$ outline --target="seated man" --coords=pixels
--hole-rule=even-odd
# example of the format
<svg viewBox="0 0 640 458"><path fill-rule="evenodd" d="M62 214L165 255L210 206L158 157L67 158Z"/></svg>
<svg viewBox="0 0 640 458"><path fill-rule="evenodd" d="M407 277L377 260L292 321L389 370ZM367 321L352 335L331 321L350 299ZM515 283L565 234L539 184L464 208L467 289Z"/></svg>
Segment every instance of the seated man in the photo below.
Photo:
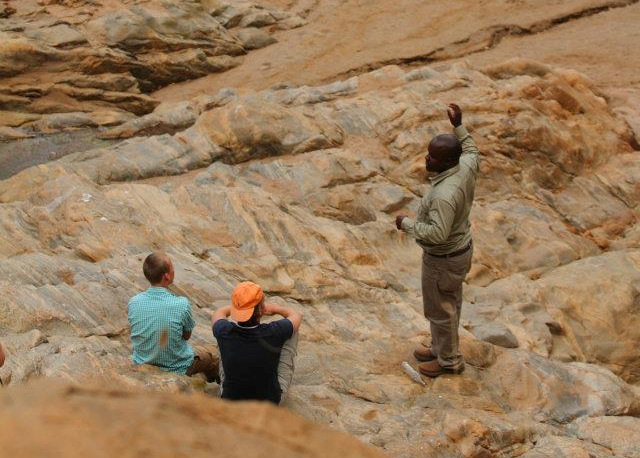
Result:
<svg viewBox="0 0 640 458"><path fill-rule="evenodd" d="M256 283L244 282L237 285L232 294L232 305L220 308L212 314L213 333L218 342L222 362L220 373L222 390L221 398L233 400L266 400L278 404L290 385L293 375L297 344L297 333L303 317L301 313L290 308L269 303L265 304L263 291ZM262 315L281 315L283 319L266 324L260 324ZM230 315L233 321L225 319Z"/></svg>
<svg viewBox="0 0 640 458"><path fill-rule="evenodd" d="M165 253L157 252L148 256L143 263L143 273L151 285L146 291L135 296L129 301L128 312L133 350L133 363L138 364L148 364L157 366L164 370L190 376L197 373L203 373L209 382L219 381L217 351L212 347L208 349L203 347L195 349L187 344L195 324L188 299L175 295L166 288L173 283L175 273L171 260Z"/></svg>

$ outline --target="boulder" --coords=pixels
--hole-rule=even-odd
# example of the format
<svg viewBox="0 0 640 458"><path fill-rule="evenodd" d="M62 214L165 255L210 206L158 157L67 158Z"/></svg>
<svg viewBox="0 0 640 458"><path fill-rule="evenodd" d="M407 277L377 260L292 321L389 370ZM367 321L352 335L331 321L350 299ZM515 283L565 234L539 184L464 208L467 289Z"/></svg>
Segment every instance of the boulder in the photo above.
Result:
<svg viewBox="0 0 640 458"><path fill-rule="evenodd" d="M244 48L248 50L263 48L277 42L277 40L263 30L255 27L246 27L235 32L236 35L242 43Z"/></svg>
<svg viewBox="0 0 640 458"><path fill-rule="evenodd" d="M574 421L568 428L581 440L593 443L612 451L617 456L622 456L632 458L640 457L640 440L637 433L640 427L640 419L635 417L622 416L618 417L608 416L603 417L581 418Z"/></svg>
<svg viewBox="0 0 640 458"><path fill-rule="evenodd" d="M320 457L327 453L350 457L382 457L383 453L342 433L314 425L286 411L266 404L252 403L230 404L200 396L132 391L117 385L101 385L96 383L85 385L60 383L37 384L5 391L1 396L5 408L0 417L3 432L2 447L8 453L28 457L47 455L74 457L97 457L106 453L128 457L138 456L142 453L163 457L184 453L200 455L222 454L228 457L243 457L249 454L266 453L283 457ZM285 435L274 435L272 431L274 422L287 431ZM123 437L123 431L135 429L138 434ZM84 432L78 436L78 427ZM228 440L220 441L225 436Z"/></svg>
<svg viewBox="0 0 640 458"><path fill-rule="evenodd" d="M517 338L514 335L506 326L499 323L482 323L474 327L472 331L476 338L504 348L516 348L519 346Z"/></svg>

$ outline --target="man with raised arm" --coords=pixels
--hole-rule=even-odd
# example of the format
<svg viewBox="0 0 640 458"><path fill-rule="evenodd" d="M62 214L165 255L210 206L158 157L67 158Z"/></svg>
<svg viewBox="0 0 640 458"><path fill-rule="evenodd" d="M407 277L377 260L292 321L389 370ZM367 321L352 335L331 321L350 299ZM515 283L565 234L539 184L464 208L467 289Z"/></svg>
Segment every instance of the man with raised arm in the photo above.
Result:
<svg viewBox="0 0 640 458"><path fill-rule="evenodd" d="M425 162L427 171L432 173L430 179L431 189L421 200L416 221L402 214L396 217L396 227L413 237L423 250L422 265L422 286L424 314L430 323L432 343L430 348L422 346L414 351L414 356L421 362L418 366L421 373L433 377L446 373L461 373L464 369L464 360L459 351L458 331L462 301L462 284L470 268L473 250L469 216L474 196L475 181L479 166L479 152L473 140L462 123L462 113L458 105L450 104L447 111L449 119L454 128L454 134L444 134L434 137L429 144Z"/></svg>
<svg viewBox="0 0 640 458"><path fill-rule="evenodd" d="M208 382L219 381L217 352L215 347L192 347L188 343L195 325L192 315L190 303L187 298L174 295L168 288L174 282L175 272L171 260L166 253L158 252L148 255L143 264L143 272L151 286L145 291L133 297L128 303L128 317L130 325L133 350L132 360L136 364L148 364L157 366L164 370L189 376L203 372Z"/></svg>
<svg viewBox="0 0 640 458"><path fill-rule="evenodd" d="M217 340L220 353L221 365L220 376L222 388L221 398L231 400L264 400L279 404L291 383L297 349L298 331L303 318L302 314L294 309L270 303L265 303L265 296L260 286L252 282L242 282L235 287L232 294L232 305L217 309L212 315L213 334ZM261 317L280 314L283 318L269 323L261 323Z"/></svg>

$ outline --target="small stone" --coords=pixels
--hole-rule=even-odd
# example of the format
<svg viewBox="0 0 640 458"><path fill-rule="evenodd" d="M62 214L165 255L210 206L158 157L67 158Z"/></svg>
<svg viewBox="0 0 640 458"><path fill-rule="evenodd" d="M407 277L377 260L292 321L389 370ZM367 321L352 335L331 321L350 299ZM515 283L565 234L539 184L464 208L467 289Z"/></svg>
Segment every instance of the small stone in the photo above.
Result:
<svg viewBox="0 0 640 458"><path fill-rule="evenodd" d="M265 31L254 27L247 27L239 30L235 33L242 43L244 48L250 50L262 48L277 42L276 39Z"/></svg>
<svg viewBox="0 0 640 458"><path fill-rule="evenodd" d="M490 323L484 323L473 327L471 331L478 339L506 348L517 348L519 345L518 341L514 334L505 325L495 322Z"/></svg>

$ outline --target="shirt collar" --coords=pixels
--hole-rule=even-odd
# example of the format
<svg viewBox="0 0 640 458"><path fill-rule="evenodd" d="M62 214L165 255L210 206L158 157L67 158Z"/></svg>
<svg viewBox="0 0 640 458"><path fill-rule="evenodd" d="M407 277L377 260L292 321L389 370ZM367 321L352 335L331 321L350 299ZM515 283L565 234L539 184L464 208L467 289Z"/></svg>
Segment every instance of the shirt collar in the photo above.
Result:
<svg viewBox="0 0 640 458"><path fill-rule="evenodd" d="M146 293L156 294L172 294L167 288L158 286L151 286L147 289Z"/></svg>
<svg viewBox="0 0 640 458"><path fill-rule="evenodd" d="M460 168L459 164L438 174L430 178L429 179L430 182L432 186L435 186L446 178L453 175L458 172Z"/></svg>
<svg viewBox="0 0 640 458"><path fill-rule="evenodd" d="M241 329L256 329L260 324L253 326L245 327L247 326L240 326L236 321L230 320L229 321L231 322L237 327Z"/></svg>

